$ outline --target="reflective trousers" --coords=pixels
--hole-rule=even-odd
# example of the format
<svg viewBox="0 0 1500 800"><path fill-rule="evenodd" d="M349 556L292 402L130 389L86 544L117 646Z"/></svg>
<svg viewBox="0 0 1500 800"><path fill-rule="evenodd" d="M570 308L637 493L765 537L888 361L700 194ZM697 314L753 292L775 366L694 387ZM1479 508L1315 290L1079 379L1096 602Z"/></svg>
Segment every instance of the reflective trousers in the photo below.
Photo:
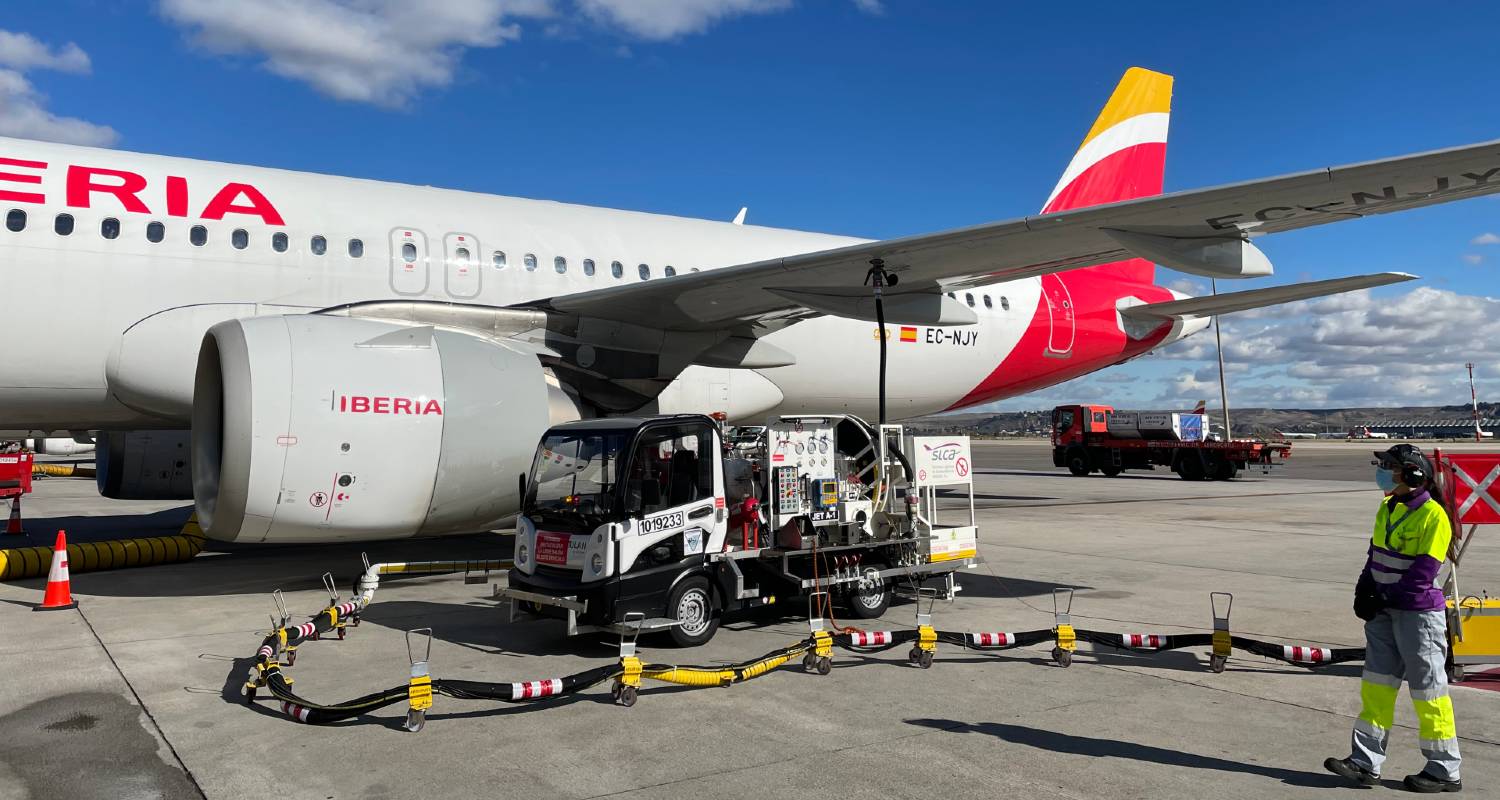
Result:
<svg viewBox="0 0 1500 800"><path fill-rule="evenodd" d="M1448 689L1446 669L1447 632L1444 611L1408 611L1387 609L1365 624L1367 652L1361 686L1362 709L1353 731L1351 760L1379 775L1385 759L1398 691L1405 679L1419 723L1419 745L1428 762L1425 771L1432 776L1448 780L1460 779L1460 758L1453 707Z"/></svg>

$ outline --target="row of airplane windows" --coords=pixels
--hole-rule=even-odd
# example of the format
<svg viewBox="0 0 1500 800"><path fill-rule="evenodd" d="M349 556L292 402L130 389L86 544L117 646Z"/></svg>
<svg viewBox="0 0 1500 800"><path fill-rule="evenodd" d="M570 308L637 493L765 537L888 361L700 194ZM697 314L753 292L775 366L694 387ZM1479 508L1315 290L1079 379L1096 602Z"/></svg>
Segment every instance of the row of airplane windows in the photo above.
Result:
<svg viewBox="0 0 1500 800"><path fill-rule="evenodd" d="M6 217L6 228L12 232L22 232L27 224L27 211L20 209L10 209ZM54 220L54 232L64 237L74 233L75 221L71 214L59 213ZM117 239L121 232L121 224L117 218L101 219L100 235L109 240ZM145 230L147 240L158 244L165 239L165 225L158 221L148 222ZM208 229L202 225L194 225L189 230L189 242L195 246L204 246L208 240ZM243 250L249 246L249 232L244 229L233 229L230 239L234 248ZM278 252L287 252L289 245L288 234L276 231L271 238L272 249ZM311 253L321 256L327 252L327 239L320 235L314 235L309 242ZM362 239L350 238L347 245L348 257L361 258L365 252ZM418 258L416 244L409 242L402 244L402 259L413 264ZM507 268L507 256L504 251L494 250L491 257L492 266L498 270ZM471 263L472 255L468 248L460 246L454 250L454 260L461 264ZM522 258L526 271L535 271L539 265L535 254L527 253ZM596 261L587 258L582 260L583 275L593 277L596 273ZM554 270L559 274L567 274L568 264L566 257L554 257ZM619 261L611 261L610 268L611 276L618 279L623 277L625 266ZM637 272L641 280L650 280L651 266L643 263L638 265ZM984 308L993 309L995 305L989 294L982 294ZM663 271L665 277L677 276L676 267L669 265ZM974 293L965 293L967 306L976 307ZM1009 299L1003 295L998 300L1002 310L1009 310ZM956 294L950 292L948 297L956 299ZM690 272L698 272L699 268L690 268Z"/></svg>

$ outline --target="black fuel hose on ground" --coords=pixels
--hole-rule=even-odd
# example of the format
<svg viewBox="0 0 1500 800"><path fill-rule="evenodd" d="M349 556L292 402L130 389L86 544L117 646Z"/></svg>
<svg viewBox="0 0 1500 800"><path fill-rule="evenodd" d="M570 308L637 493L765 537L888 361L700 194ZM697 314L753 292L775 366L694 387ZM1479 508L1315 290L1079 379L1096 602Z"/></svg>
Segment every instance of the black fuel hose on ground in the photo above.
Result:
<svg viewBox="0 0 1500 800"><path fill-rule="evenodd" d="M834 645L849 651L864 654L872 654L887 651L902 645L917 642L920 633L915 629L906 630L865 632L861 631L841 633L833 636Z"/></svg>
<svg viewBox="0 0 1500 800"><path fill-rule="evenodd" d="M557 679L504 683L449 679L433 679L433 692L456 699L478 699L511 702L525 702L569 695L591 687L622 674L621 668L617 663L587 670ZM405 698L405 687L402 692Z"/></svg>
<svg viewBox="0 0 1500 800"><path fill-rule="evenodd" d="M1039 644L1054 640L1055 634L1052 629L1006 633L987 633L938 631L938 642L952 644L974 650L989 651L1003 650Z"/></svg>

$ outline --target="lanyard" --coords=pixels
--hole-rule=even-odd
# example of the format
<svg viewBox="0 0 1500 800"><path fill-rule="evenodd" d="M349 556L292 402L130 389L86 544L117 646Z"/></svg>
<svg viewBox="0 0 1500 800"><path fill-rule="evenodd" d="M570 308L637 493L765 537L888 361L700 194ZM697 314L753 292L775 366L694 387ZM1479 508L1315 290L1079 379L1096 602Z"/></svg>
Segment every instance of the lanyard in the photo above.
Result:
<svg viewBox="0 0 1500 800"><path fill-rule="evenodd" d="M1386 544L1389 549L1400 551L1402 546L1405 542L1405 536L1400 540L1400 544L1394 544L1391 539L1392 534L1415 512L1407 506L1406 511L1399 519L1391 520L1392 510L1387 506L1386 537ZM1405 503L1398 503L1398 505L1405 507Z"/></svg>

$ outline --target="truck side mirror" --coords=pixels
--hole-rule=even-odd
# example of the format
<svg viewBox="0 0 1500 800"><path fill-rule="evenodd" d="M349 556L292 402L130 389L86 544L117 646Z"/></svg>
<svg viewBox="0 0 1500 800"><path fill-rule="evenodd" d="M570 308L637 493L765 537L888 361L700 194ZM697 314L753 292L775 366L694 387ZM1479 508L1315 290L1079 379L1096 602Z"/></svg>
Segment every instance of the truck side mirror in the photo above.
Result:
<svg viewBox="0 0 1500 800"><path fill-rule="evenodd" d="M520 473L518 476L518 482L519 500L520 504L524 506L528 488L528 477L526 473Z"/></svg>

